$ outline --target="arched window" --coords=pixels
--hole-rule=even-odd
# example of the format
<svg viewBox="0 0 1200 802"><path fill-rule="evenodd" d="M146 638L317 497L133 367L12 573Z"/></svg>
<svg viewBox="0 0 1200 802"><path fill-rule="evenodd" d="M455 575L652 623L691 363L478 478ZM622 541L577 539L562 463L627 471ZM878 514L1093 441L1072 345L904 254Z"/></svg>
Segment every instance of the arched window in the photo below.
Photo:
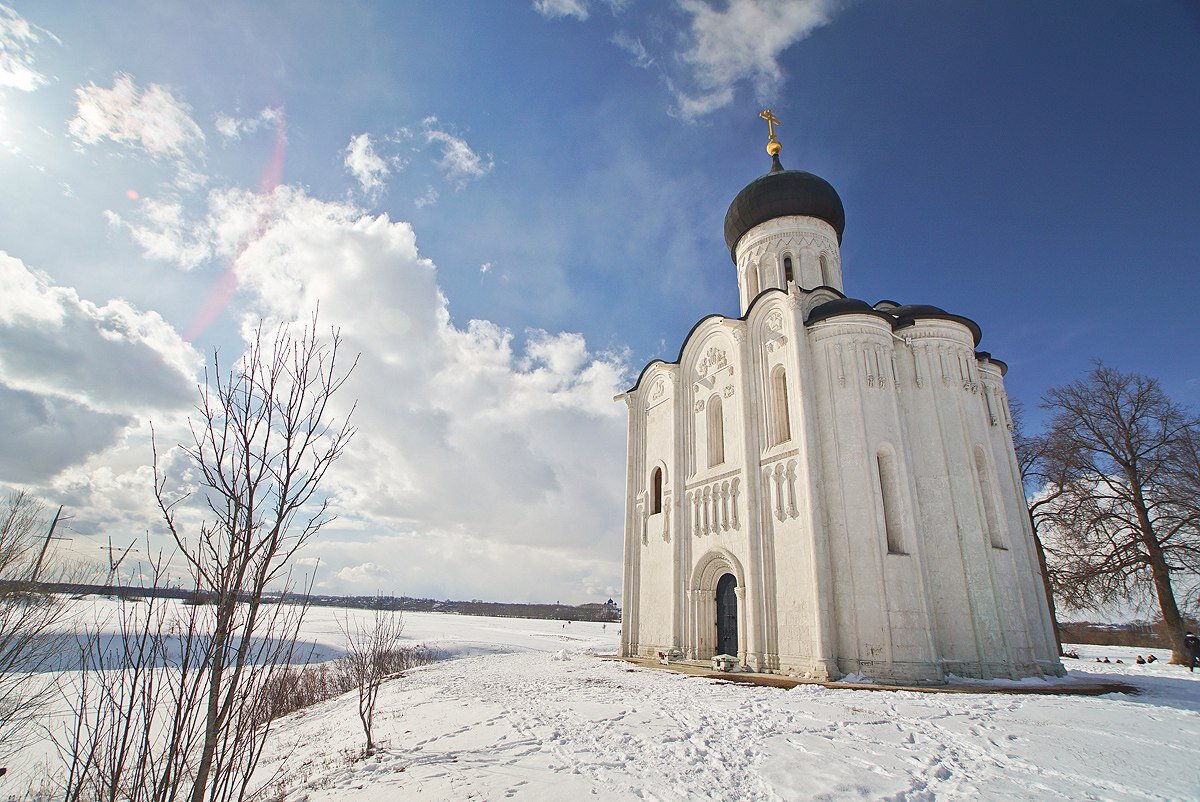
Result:
<svg viewBox="0 0 1200 802"><path fill-rule="evenodd" d="M877 468L884 518L885 533L888 554L904 554L902 531L902 518L899 507L900 487L893 454L889 451L881 450L877 455Z"/></svg>
<svg viewBox="0 0 1200 802"><path fill-rule="evenodd" d="M662 471L660 467L655 467L651 476L651 493L650 514L659 514L662 510L662 502L663 482Z"/></svg>
<svg viewBox="0 0 1200 802"><path fill-rule="evenodd" d="M752 263L748 265L746 273L747 303L753 300L759 293L759 278L756 264Z"/></svg>
<svg viewBox="0 0 1200 802"><path fill-rule="evenodd" d="M722 464L724 460L723 407L721 398L714 394L707 403L707 435L708 465L711 467Z"/></svg>
<svg viewBox="0 0 1200 802"><path fill-rule="evenodd" d="M829 286L833 286L833 279L831 272L828 258L826 254L822 253L819 258L821 278L822 284Z"/></svg>
<svg viewBox="0 0 1200 802"><path fill-rule="evenodd" d="M772 423L770 429L773 446L790 440L790 420L786 373L785 369L781 366L777 366L771 376L771 401Z"/></svg>
<svg viewBox="0 0 1200 802"><path fill-rule="evenodd" d="M991 488L990 476L987 466L986 458L980 445L975 450L977 480L984 507L984 516L983 523L987 536L992 547L1001 549L1005 549L1002 533L1002 524L995 503L995 498Z"/></svg>
<svg viewBox="0 0 1200 802"><path fill-rule="evenodd" d="M793 261L791 255L786 255L783 260L785 288L787 284L795 282L794 281Z"/></svg>

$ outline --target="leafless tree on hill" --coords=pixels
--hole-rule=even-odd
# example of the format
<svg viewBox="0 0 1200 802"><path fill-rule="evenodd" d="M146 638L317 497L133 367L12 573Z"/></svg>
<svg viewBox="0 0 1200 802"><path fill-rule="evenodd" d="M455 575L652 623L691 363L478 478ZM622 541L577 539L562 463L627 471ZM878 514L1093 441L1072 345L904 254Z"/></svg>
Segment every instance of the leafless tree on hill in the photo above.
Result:
<svg viewBox="0 0 1200 802"><path fill-rule="evenodd" d="M167 475L163 453L154 445L154 495L176 550L171 558L189 574L197 605L150 598L139 609L123 602L115 640L93 633L85 650L85 668L74 722L62 739L69 766L68 800L105 800L227 802L254 796L250 785L274 718L264 714L266 692L291 665L308 657L296 652L309 585L298 586L291 572L292 557L332 519L321 484L354 435L349 414L337 421L331 403L355 365L346 368L339 357L341 341L336 330L327 344L318 336L316 314L299 334L286 325L269 334L260 325L248 349L233 369L224 371L218 358L206 375L189 442L181 447L198 481L195 495L206 509L206 520L194 528L187 525L184 505L189 496L173 490L179 478ZM160 557L150 563L148 583L165 581L168 562ZM272 603L268 590L290 595L291 604Z"/></svg>
<svg viewBox="0 0 1200 802"><path fill-rule="evenodd" d="M182 499L171 497L155 453L155 495L166 523L198 591L211 595L214 601L209 662L201 694L204 710L203 738L195 764L191 802L226 799L233 784L254 769L261 741L247 754L236 729L254 715L246 707L245 692L262 673L254 670L255 644L279 639L282 646L269 655L273 662L292 657L299 621L279 633L280 605L264 607L263 594L270 587L293 591L289 567L293 557L330 519L327 500L319 491L323 479L355 433L348 416L336 425L329 403L350 375L339 362L340 336L335 331L328 347L318 338L316 315L298 336L282 325L268 344L261 325L239 364L225 375L217 359L204 387L190 444L183 447L200 476L200 493L212 517L191 534L181 528L176 512Z"/></svg>
<svg viewBox="0 0 1200 802"><path fill-rule="evenodd" d="M1174 663L1184 661L1184 620L1177 597L1200 574L1200 512L1197 508L1198 477L1196 445L1200 440L1200 419L1169 399L1156 380L1140 374L1124 373L1097 362L1086 378L1049 390L1042 404L1052 415L1037 463L1054 496L1038 512L1050 526L1044 526L1055 588L1066 605L1077 609L1138 600L1148 593L1156 600L1172 643Z"/></svg>
<svg viewBox="0 0 1200 802"><path fill-rule="evenodd" d="M15 492L0 507L0 759L6 758L21 747L39 719L44 705L55 692L53 685L38 675L52 667L67 637L62 632L62 622L67 613L67 602L63 597L42 592L36 583L68 581L79 578L79 569L55 559L48 552L52 530L39 500L25 492Z"/></svg>
<svg viewBox="0 0 1200 802"><path fill-rule="evenodd" d="M404 625L402 613L377 608L369 622L352 619L348 613L340 626L346 641L346 651L340 666L354 685L357 692L357 709L366 740L366 754L372 754L376 746L373 736L374 716L379 692L384 680L408 667L409 663L405 651L399 644Z"/></svg>

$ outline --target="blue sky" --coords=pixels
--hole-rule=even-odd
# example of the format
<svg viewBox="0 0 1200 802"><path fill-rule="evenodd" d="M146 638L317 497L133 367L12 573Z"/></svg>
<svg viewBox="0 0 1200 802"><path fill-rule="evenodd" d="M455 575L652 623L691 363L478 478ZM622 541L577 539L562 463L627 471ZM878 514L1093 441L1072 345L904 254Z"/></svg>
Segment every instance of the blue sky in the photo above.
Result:
<svg viewBox="0 0 1200 802"><path fill-rule="evenodd" d="M334 4L16 3L0 11L0 310L0 423L16 435L0 458L0 484L28 487L75 510L73 550L89 554L109 533L119 540L157 531L146 478L148 421L182 438L200 364L214 349L239 354L247 321L302 318L319 298L325 322L341 325L364 362L354 386L362 437L333 480L340 518L309 551L322 590L525 600L591 600L619 593L625 411L611 400L651 358L673 358L690 325L709 312L736 313L736 284L720 226L730 199L768 166L759 109L770 105L782 120L783 163L828 178L846 204L843 268L848 295L938 305L981 323L985 348L1010 364L1007 385L1037 427L1041 393L1084 372L1093 358L1157 376L1176 400L1200 405L1200 362L1193 353L1200 230L1200 11L1190 2L958 3L541 0L509 3Z"/></svg>

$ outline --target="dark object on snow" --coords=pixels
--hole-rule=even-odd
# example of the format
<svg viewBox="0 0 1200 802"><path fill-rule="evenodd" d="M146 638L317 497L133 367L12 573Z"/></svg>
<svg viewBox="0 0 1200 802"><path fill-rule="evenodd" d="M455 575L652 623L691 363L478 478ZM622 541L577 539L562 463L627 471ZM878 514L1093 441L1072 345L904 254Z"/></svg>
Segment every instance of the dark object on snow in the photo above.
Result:
<svg viewBox="0 0 1200 802"><path fill-rule="evenodd" d="M1186 633L1184 643L1189 655L1189 671L1194 671L1194 667L1200 662L1200 641L1195 634L1190 631Z"/></svg>
<svg viewBox="0 0 1200 802"><path fill-rule="evenodd" d="M1111 663L1110 659L1107 656L1103 658L1102 662L1108 664L1106 663Z"/></svg>
<svg viewBox="0 0 1200 802"><path fill-rule="evenodd" d="M1140 655L1138 655L1136 659L1136 663L1139 665L1143 665L1146 664L1146 660Z"/></svg>
<svg viewBox="0 0 1200 802"><path fill-rule="evenodd" d="M1157 657L1152 654L1147 657L1147 664L1152 663L1157 661Z"/></svg>

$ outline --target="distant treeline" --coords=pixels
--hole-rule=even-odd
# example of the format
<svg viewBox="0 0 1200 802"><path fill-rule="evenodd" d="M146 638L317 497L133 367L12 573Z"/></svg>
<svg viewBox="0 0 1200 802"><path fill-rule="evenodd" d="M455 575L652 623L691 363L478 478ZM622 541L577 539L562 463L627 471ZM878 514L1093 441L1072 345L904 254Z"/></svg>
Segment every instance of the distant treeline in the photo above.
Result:
<svg viewBox="0 0 1200 802"><path fill-rule="evenodd" d="M1119 625L1088 622L1059 622L1060 639L1064 643L1121 646L1168 649L1172 648L1167 632L1161 621L1152 622L1139 621ZM1196 632L1196 621L1188 621L1186 629Z"/></svg>
<svg viewBox="0 0 1200 802"><path fill-rule="evenodd" d="M352 596L312 595L308 597L309 605L421 612L437 612L481 616L608 622L620 621L621 609L613 603L591 603L576 605L553 603L516 603L440 600L399 596ZM37 583L36 586L22 586L26 589L75 595L100 595L127 598L151 597L180 599L188 603L205 604L212 600L205 594L179 587L150 587L69 583ZM264 594L263 601L269 603L295 603L301 601L299 597L277 594Z"/></svg>
<svg viewBox="0 0 1200 802"><path fill-rule="evenodd" d="M614 604L592 603L577 605L568 605L556 603L505 603L501 602L436 600L424 598L381 596L324 596L312 595L308 602L313 605L425 612L440 612L482 616L606 622L620 621L620 608Z"/></svg>

